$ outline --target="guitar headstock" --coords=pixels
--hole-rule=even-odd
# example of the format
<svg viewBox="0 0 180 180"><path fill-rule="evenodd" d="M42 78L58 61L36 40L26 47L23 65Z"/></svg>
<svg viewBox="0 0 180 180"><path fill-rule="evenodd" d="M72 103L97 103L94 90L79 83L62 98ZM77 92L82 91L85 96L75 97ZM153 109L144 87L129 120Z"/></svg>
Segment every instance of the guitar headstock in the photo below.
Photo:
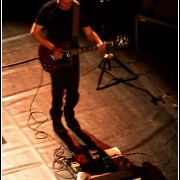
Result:
<svg viewBox="0 0 180 180"><path fill-rule="evenodd" d="M116 38L115 43L114 41L114 46L118 48L122 48L130 46L129 45L129 38L125 35L118 35Z"/></svg>

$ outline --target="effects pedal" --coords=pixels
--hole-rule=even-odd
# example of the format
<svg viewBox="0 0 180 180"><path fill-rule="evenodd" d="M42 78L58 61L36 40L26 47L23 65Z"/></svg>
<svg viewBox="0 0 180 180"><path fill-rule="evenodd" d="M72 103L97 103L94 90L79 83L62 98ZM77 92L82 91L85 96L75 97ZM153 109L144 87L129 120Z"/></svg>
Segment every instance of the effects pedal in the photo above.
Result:
<svg viewBox="0 0 180 180"><path fill-rule="evenodd" d="M79 163L75 162L71 162L71 167L75 173L82 172L82 169Z"/></svg>
<svg viewBox="0 0 180 180"><path fill-rule="evenodd" d="M88 164L89 160L87 156L85 155L87 154L79 154L81 155L76 155L75 157L75 161L78 162L78 163L83 165Z"/></svg>
<svg viewBox="0 0 180 180"><path fill-rule="evenodd" d="M100 157L100 156L97 150L89 150L89 153L92 159L99 159Z"/></svg>

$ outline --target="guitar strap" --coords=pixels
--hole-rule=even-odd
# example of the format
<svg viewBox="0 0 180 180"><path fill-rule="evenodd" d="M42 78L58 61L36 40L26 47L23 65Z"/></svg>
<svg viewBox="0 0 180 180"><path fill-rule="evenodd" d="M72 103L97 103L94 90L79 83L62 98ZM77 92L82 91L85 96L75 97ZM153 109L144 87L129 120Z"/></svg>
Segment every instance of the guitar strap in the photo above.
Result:
<svg viewBox="0 0 180 180"><path fill-rule="evenodd" d="M79 30L79 6L80 6L78 1L74 0L73 7L73 22L72 37L74 42L78 44Z"/></svg>

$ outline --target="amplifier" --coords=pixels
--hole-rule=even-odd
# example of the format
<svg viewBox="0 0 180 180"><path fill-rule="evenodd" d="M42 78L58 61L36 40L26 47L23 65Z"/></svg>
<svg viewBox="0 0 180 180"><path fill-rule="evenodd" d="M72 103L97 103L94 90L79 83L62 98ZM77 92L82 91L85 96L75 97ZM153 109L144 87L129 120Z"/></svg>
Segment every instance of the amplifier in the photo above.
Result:
<svg viewBox="0 0 180 180"><path fill-rule="evenodd" d="M135 46L137 51L140 52L148 54L152 56L153 56L165 59L176 59L177 61L178 53L178 30L177 26L158 19L153 18L139 14L135 16Z"/></svg>

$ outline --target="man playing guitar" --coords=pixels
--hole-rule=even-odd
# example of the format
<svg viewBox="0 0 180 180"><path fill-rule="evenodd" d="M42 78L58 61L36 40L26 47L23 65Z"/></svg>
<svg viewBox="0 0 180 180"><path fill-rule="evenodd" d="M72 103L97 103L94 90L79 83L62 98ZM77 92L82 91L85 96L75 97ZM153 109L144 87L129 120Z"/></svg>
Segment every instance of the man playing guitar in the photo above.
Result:
<svg viewBox="0 0 180 180"><path fill-rule="evenodd" d="M104 52L106 44L106 42L103 42L97 34L91 27L85 14L83 13L79 3L74 0L53 0L44 4L40 10L34 22L30 31L31 36L40 43L40 47L39 52L46 54L46 49L48 53L47 59L51 62L55 62L62 58L67 51L66 50L67 42L71 42L74 46L78 47L78 41L74 37L78 37L77 34L74 36L74 27L77 26L75 31L81 27L85 35L89 41L95 44L99 53ZM50 73L52 85L52 106L50 110L50 114L52 119L53 127L54 131L59 134L65 132L64 126L61 121L63 113L68 127L74 130L80 129L80 125L75 117L74 109L77 104L79 100L79 94L78 90L79 86L79 58L78 54L71 57L71 63L67 65L59 66L51 71L53 72L49 71ZM46 30L46 34L42 33L44 28ZM48 70L48 65L47 68L45 66L45 70ZM65 94L65 102L63 99ZM42 65L47 63L40 62L42 63ZM77 7L75 11L75 7Z"/></svg>

